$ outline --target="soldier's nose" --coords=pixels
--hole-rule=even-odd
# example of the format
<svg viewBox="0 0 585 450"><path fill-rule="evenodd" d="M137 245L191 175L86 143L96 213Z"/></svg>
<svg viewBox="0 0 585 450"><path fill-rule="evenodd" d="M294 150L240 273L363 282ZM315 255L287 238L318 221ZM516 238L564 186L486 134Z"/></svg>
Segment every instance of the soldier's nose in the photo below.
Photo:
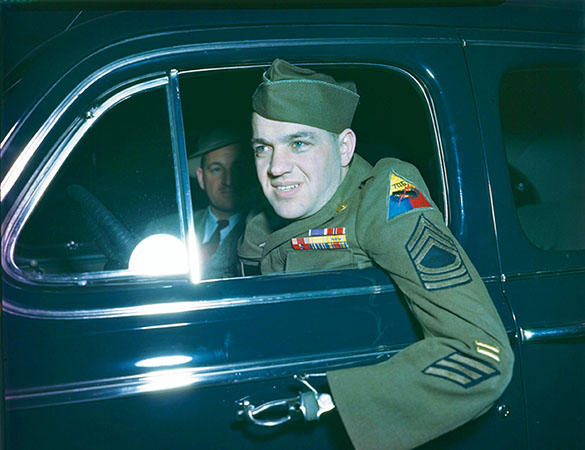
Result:
<svg viewBox="0 0 585 450"><path fill-rule="evenodd" d="M272 177L276 177L281 176L291 171L291 165L286 153L286 152L278 149L274 149L272 153L270 164L268 169L269 173Z"/></svg>

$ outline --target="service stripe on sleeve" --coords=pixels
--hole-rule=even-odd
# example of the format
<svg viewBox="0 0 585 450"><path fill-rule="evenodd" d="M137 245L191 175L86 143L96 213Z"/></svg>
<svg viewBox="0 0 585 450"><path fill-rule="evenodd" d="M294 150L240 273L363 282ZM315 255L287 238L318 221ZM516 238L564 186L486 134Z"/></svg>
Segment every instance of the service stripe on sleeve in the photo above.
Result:
<svg viewBox="0 0 585 450"><path fill-rule="evenodd" d="M430 365L422 371L422 373L444 379L455 383L466 389L500 374L498 370L485 362L471 358L459 352L455 352Z"/></svg>

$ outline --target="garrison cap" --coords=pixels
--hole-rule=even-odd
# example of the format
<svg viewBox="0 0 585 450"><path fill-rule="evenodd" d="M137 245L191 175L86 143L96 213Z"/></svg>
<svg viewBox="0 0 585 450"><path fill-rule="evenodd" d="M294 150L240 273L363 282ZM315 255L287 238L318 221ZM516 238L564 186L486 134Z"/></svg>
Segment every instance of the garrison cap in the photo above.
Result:
<svg viewBox="0 0 585 450"><path fill-rule="evenodd" d="M303 124L335 133L339 133L350 126L359 100L355 83L351 81L338 82L331 76L295 66L282 59L276 59L263 75L263 81L254 92L252 106L254 111L266 119Z"/></svg>

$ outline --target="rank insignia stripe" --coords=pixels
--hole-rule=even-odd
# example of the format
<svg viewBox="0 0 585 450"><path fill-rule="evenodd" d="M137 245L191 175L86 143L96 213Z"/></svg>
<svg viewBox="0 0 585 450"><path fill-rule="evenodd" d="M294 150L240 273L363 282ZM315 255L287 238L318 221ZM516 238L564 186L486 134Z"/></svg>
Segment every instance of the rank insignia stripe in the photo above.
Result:
<svg viewBox="0 0 585 450"><path fill-rule="evenodd" d="M482 348L491 352L499 354L500 352L499 348L495 346L490 345L482 342L478 340L473 341L478 348Z"/></svg>
<svg viewBox="0 0 585 450"><path fill-rule="evenodd" d="M421 215L406 245L406 250L412 262L424 288L428 290L435 290L444 289L466 284L472 281L471 276L462 258L456 245L451 238L422 215Z"/></svg>
<svg viewBox="0 0 585 450"><path fill-rule="evenodd" d="M401 214L414 209L423 208L431 208L432 206L421 191L414 185L392 171L389 178L388 206L387 221Z"/></svg>
<svg viewBox="0 0 585 450"><path fill-rule="evenodd" d="M478 347L476 347L476 352L480 354L484 355L498 362L500 362L500 359L498 355L482 348Z"/></svg>
<svg viewBox="0 0 585 450"><path fill-rule="evenodd" d="M498 370L486 363L482 361L474 359L459 352L454 352L428 366L421 372L424 374L441 378L457 384L465 389L469 388L500 374Z"/></svg>

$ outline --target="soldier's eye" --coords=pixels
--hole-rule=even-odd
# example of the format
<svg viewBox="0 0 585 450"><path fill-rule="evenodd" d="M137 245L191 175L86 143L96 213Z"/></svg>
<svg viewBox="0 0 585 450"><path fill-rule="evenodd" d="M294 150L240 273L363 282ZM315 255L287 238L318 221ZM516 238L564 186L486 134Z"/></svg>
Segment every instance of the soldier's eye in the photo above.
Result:
<svg viewBox="0 0 585 450"><path fill-rule="evenodd" d="M307 145L307 143L303 141L294 141L292 144L293 149L297 151L305 149Z"/></svg>

